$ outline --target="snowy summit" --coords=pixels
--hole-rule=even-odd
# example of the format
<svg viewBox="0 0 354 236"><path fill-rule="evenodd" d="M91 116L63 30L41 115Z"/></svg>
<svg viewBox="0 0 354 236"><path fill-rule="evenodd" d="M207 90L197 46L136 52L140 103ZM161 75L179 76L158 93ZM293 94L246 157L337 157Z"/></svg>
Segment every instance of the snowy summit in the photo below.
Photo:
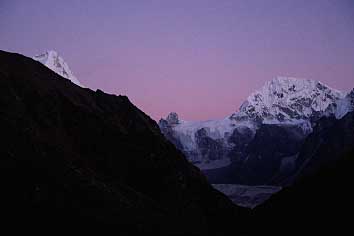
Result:
<svg viewBox="0 0 354 236"><path fill-rule="evenodd" d="M326 112L333 114L335 111L333 105L345 97L347 93L336 90L320 82L315 80L291 78L292 77L277 77L267 83L259 90L251 94L241 106L239 112L234 114L234 118L245 116L261 120L269 120L286 121L302 119L307 119L311 117L316 117L321 116Z"/></svg>
<svg viewBox="0 0 354 236"><path fill-rule="evenodd" d="M316 80L302 79L287 77L277 77L265 83L263 87L251 94L241 106L239 110L229 116L219 120L197 121L187 121L180 119L176 113L170 113L167 118L159 120L159 125L166 138L176 145L187 157L191 162L203 170L220 168L231 164L232 160L236 155L240 159L244 158L247 159L247 147L255 137L259 129L265 125L274 125L283 131L278 134L283 135L282 139L286 137L299 137L303 140L312 130L312 123L324 116L335 116L338 120L354 108L354 91L350 93L338 91ZM286 135L290 133L296 133L296 135Z"/></svg>
<svg viewBox="0 0 354 236"><path fill-rule="evenodd" d="M34 56L33 59L40 62L41 63L64 78L68 79L77 85L82 87L82 85L79 81L74 75L70 69L68 65L64 60L56 51L51 50L44 53Z"/></svg>

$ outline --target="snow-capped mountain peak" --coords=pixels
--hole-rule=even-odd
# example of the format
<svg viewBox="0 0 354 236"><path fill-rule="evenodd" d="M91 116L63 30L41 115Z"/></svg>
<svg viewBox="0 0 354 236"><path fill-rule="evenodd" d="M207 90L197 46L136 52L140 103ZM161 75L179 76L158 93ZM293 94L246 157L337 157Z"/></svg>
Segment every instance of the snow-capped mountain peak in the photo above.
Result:
<svg viewBox="0 0 354 236"><path fill-rule="evenodd" d="M241 106L239 112L232 115L233 118L239 119L245 116L251 118L262 120L275 120L280 121L306 119L316 116L320 116L327 112L334 114L336 111L327 111L336 107L332 105L346 96L346 93L333 89L326 85L316 80L302 79L287 77L276 77L270 81L266 82L264 86L259 90L251 94Z"/></svg>
<svg viewBox="0 0 354 236"><path fill-rule="evenodd" d="M354 89L351 93L341 92L315 80L291 78L287 77L277 77L265 83L262 88L251 94L243 104L239 111L223 119L202 121L189 121L181 120L175 112L169 114L166 119L161 119L159 123L162 133L184 153L190 161L203 170L220 168L228 166L234 161L247 161L248 153L256 154L252 148L255 143L260 142L270 146L273 141L262 138L270 135L271 139L277 141L295 145L285 149L279 148L279 153L289 158L283 161L293 163L294 151L298 146L313 130L313 124L320 118L324 116L335 116L338 120L354 109ZM268 149L264 152L272 156L273 149Z"/></svg>
<svg viewBox="0 0 354 236"><path fill-rule="evenodd" d="M33 59L40 62L56 73L65 78L70 80L77 85L82 87L82 85L72 72L69 67L67 63L64 60L57 52L53 50L50 50L46 52L35 56L34 55Z"/></svg>

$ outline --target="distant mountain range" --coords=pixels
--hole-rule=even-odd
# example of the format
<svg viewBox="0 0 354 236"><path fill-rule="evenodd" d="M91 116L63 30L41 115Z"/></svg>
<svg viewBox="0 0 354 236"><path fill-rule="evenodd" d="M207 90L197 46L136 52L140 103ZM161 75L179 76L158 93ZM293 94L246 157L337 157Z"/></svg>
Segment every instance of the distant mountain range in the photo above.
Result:
<svg viewBox="0 0 354 236"><path fill-rule="evenodd" d="M287 186L294 182L299 175L298 172L309 164L307 158L299 156L308 135L312 133L317 121L323 117L333 117L339 120L354 109L354 90L350 93L336 90L318 81L312 80L287 77L277 77L270 81L266 82L264 86L250 95L242 105L238 111L221 120L195 121L191 122L179 119L178 114L173 112L169 114L167 118L159 120L159 126L165 137L184 153L190 162L202 169L214 187L228 195L236 204L253 208L262 203L283 187ZM54 49L32 57L63 77L82 87L80 83L62 57Z"/></svg>
<svg viewBox="0 0 354 236"><path fill-rule="evenodd" d="M299 156L306 138L312 133L314 128L322 117L333 117L333 119L340 119L353 110L354 90L348 93L336 90L318 81L283 77L278 77L266 83L260 90L251 94L241 106L240 110L221 120L195 121L186 121L179 119L177 113L170 113L167 118L159 120L159 125L166 138L170 140L179 149L184 153L191 162L203 170L211 183L224 186L220 190L226 189L227 192L238 192L239 185L254 186L267 185L284 187L292 183L294 179L293 173L299 170ZM249 205L245 202L235 202L241 205ZM301 159L303 165L307 163L307 159ZM237 189L231 191L233 184ZM268 187L265 194L269 197ZM230 185L227 189L224 185Z"/></svg>
<svg viewBox="0 0 354 236"><path fill-rule="evenodd" d="M191 122L179 119L178 113L170 113L167 118L159 121L160 128L166 138L185 154L188 160L203 170L214 187L228 195L235 203L252 208L260 204L282 188L290 185L298 178L303 175L303 169L308 169L311 164L316 170L317 162L313 163L303 150L308 136L313 133L313 129L318 125L318 121L324 117L339 120L352 111L354 106L354 90L348 93L336 90L318 81L285 77L278 77L265 83L263 87L249 96L238 111L221 120L195 121ZM80 83L64 60L57 52L50 50L33 58L63 77L82 87Z"/></svg>
<svg viewBox="0 0 354 236"><path fill-rule="evenodd" d="M353 231L350 215L354 207L352 194L354 159L354 90L348 93L335 90L317 81L280 77L266 83L264 87L251 95L238 111L221 120L195 122L181 121L176 113L172 113L158 124L132 104L127 97L107 94L99 90L94 91L75 85L67 64L54 53L42 54L40 62L21 55L0 51L0 147L0 183L2 190L0 201L3 228L9 228L12 232L24 228L28 231L48 233L62 229L68 232L78 231L82 232L115 233L121 235L266 235L302 234L321 231L343 234ZM191 165L191 161L203 170ZM60 75L65 72L68 78Z"/></svg>

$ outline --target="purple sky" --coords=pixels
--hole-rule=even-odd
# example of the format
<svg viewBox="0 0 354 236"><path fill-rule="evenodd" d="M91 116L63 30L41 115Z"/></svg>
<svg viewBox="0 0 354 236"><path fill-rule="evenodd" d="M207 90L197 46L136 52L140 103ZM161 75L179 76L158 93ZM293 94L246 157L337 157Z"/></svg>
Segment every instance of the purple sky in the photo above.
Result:
<svg viewBox="0 0 354 236"><path fill-rule="evenodd" d="M109 1L87 0L83 1L15 0L0 0L0 49L17 52L31 56L50 49L58 51L68 63L74 73L84 85L93 89L99 88L110 93L127 95L139 108L156 119L166 115L171 111L176 111L182 119L190 120L220 118L224 117L236 111L244 99L254 90L262 86L264 82L278 75L292 76L319 80L335 88L348 90L354 87L354 0L348 0L197 0L123 0Z"/></svg>

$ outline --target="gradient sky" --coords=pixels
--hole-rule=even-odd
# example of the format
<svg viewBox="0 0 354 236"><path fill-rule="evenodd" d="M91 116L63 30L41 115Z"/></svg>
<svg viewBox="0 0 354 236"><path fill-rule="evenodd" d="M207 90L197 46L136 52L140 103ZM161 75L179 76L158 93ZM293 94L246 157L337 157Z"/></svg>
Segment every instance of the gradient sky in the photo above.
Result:
<svg viewBox="0 0 354 236"><path fill-rule="evenodd" d="M84 85L93 89L99 88L109 93L127 95L133 103L155 119L166 116L170 111L176 111L182 119L190 120L222 118L236 111L244 99L253 91L275 76L279 75L299 77L319 80L335 88L349 90L354 87L354 0L178 0L118 0L114 1L96 0L75 1L55 0L0 0L0 49L19 53L29 56L51 49L57 50L67 62L75 74Z"/></svg>

